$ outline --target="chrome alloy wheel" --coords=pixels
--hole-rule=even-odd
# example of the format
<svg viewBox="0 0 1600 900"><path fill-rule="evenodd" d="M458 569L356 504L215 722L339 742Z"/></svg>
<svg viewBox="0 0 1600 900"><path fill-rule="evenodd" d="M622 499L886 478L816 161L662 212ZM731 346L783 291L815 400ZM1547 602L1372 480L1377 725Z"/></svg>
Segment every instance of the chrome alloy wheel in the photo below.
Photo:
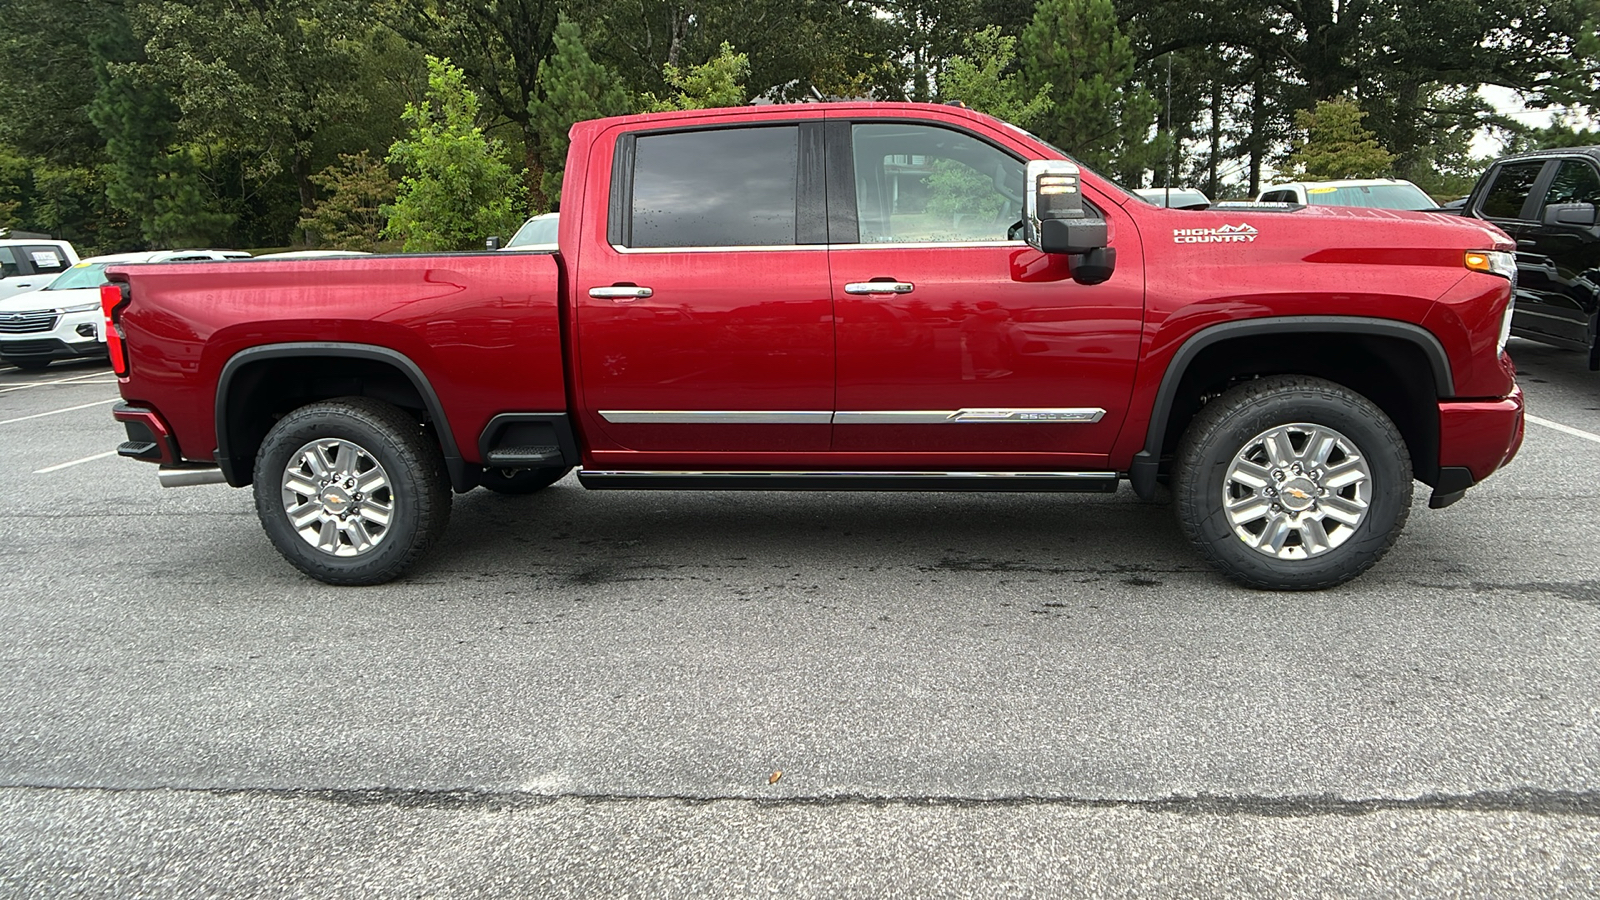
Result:
<svg viewBox="0 0 1600 900"><path fill-rule="evenodd" d="M1351 440L1334 429L1315 424L1295 423L1270 428L1245 443L1228 467L1222 486L1226 517L1237 538L1264 555L1286 560L1301 560L1316 557L1342 545L1353 536L1369 510L1373 487L1372 469Z"/></svg>
<svg viewBox="0 0 1600 900"><path fill-rule="evenodd" d="M305 444L291 456L281 478L281 494L284 511L293 529L310 545L335 557L361 556L380 544L388 532L393 515L394 499L387 474L372 454L357 444L343 439L320 439Z"/></svg>

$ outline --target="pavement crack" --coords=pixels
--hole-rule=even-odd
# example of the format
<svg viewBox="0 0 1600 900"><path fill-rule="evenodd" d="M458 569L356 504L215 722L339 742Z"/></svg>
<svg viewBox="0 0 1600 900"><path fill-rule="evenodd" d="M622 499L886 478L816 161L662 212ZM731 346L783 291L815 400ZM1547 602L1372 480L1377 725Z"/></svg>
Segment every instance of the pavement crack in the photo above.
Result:
<svg viewBox="0 0 1600 900"><path fill-rule="evenodd" d="M832 807L1005 809L1039 806L1080 810L1129 810L1168 815L1285 818L1352 817L1387 812L1417 812L1504 813L1600 819L1600 792L1524 788L1456 794L1433 793L1415 797L1344 798L1332 794L1283 796L1196 794L1141 799L1034 795L988 797L834 794L777 798L735 795L586 793L547 793L462 789L355 788L349 789L150 786L137 787L0 784L0 790L115 795L177 795L290 801L311 800L349 807L456 811L534 808L565 802L596 804L663 803L697 806L721 803L739 803L771 808Z"/></svg>

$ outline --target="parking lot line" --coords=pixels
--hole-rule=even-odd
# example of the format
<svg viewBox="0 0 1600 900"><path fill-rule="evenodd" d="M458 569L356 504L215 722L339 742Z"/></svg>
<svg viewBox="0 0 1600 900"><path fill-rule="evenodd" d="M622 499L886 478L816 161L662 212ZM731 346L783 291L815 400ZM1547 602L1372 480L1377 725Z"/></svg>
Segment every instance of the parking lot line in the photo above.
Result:
<svg viewBox="0 0 1600 900"><path fill-rule="evenodd" d="M111 456L118 452L115 450L110 450L72 461L51 466L37 470L32 474L45 474L53 472Z"/></svg>
<svg viewBox="0 0 1600 900"><path fill-rule="evenodd" d="M116 383L115 379L97 382L86 380L89 379L106 377L109 373L103 372L92 373L47 381L26 383L0 388L0 393L5 393L45 386L80 383L87 384L112 384Z"/></svg>
<svg viewBox="0 0 1600 900"><path fill-rule="evenodd" d="M1600 434L1589 432L1529 414L1525 414L1526 420L1531 423L1600 444Z"/></svg>
<svg viewBox="0 0 1600 900"><path fill-rule="evenodd" d="M93 402L67 408L49 411L0 421L0 425L6 425L38 418L60 414L118 402L121 397L114 397L107 399Z"/></svg>

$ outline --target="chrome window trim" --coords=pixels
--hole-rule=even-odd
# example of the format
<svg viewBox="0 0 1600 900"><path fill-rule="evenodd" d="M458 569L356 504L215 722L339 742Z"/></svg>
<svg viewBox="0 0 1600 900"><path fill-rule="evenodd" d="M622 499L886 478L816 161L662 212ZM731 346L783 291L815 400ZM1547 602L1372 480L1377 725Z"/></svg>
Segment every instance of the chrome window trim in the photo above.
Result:
<svg viewBox="0 0 1600 900"><path fill-rule="evenodd" d="M775 411L749 410L598 410L599 414L608 424L841 424L845 425L878 424L906 425L915 424L962 424L985 423L1040 424L1092 424L1101 421L1107 412L1100 408L965 408L956 410L810 411L785 410Z"/></svg>
<svg viewBox="0 0 1600 900"><path fill-rule="evenodd" d="M681 253L781 251L804 251L890 249L950 249L1004 247L1024 248L1028 246L1025 241L1000 240L994 241L936 242L893 242L830 244L750 245L665 247L637 248L608 244L615 251L622 254L648 254Z"/></svg>

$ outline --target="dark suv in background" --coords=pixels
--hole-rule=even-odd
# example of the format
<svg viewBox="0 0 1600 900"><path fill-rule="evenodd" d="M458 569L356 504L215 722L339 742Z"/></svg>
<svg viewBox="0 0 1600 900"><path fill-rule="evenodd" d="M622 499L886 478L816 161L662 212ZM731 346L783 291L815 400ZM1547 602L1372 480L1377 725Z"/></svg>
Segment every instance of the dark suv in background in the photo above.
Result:
<svg viewBox="0 0 1600 900"><path fill-rule="evenodd" d="M1491 165L1469 196L1462 214L1495 223L1517 241L1518 276L1512 334L1559 347L1587 352L1590 370L1600 370L1600 342L1596 339L1600 320L1600 221L1596 221L1600 200L1600 146L1546 150L1503 158Z"/></svg>

